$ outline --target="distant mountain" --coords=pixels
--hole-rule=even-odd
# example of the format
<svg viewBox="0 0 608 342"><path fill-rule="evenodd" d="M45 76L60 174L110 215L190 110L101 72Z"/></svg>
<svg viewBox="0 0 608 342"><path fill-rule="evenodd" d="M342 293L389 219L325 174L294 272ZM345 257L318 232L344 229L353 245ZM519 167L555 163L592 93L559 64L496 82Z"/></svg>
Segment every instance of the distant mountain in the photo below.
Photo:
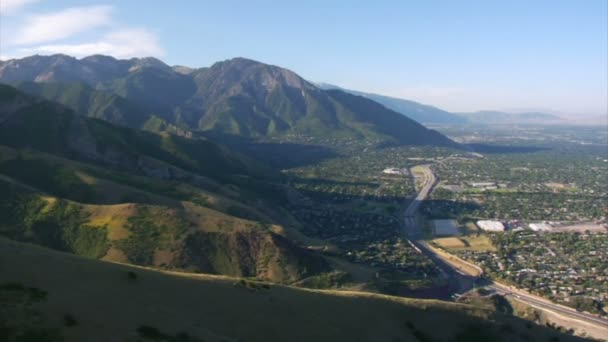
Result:
<svg viewBox="0 0 608 342"><path fill-rule="evenodd" d="M559 116L553 114L538 112L514 113L510 113L498 111L493 111L488 110L484 111L480 111L467 113L456 113L468 119L470 123L475 124L493 125L500 124L519 124L523 125L528 124L556 124L565 123L565 121Z"/></svg>
<svg viewBox="0 0 608 342"><path fill-rule="evenodd" d="M568 123L562 118L553 114L538 112L511 113L499 111L493 111L487 110L483 111L458 113L445 111L435 107L418 103L413 101L381 95L342 88L337 86L325 83L319 83L316 85L323 89L338 89L353 94L365 97L383 105L388 108L423 124L458 124L488 125L517 124L523 125L530 124L563 124Z"/></svg>
<svg viewBox="0 0 608 342"><path fill-rule="evenodd" d="M402 114L422 124L464 124L468 122L466 118L440 109L435 107L404 99L369 93L362 92L354 90L346 89L333 85L325 83L317 83L318 86L324 89L338 89L356 95L365 97L381 104L389 109Z"/></svg>
<svg viewBox="0 0 608 342"><path fill-rule="evenodd" d="M78 59L62 55L34 56L18 60L10 60L0 64L0 81L17 85L23 82L50 83L62 82L62 86L54 85L55 90L39 89L30 85L23 90L63 103L82 114L136 127L153 115L167 123L191 131L208 131L251 138L275 137L290 134L297 134L327 138L373 138L402 144L452 146L457 146L446 137L368 99L338 90L323 90L308 82L289 70L242 58L237 58L217 63L208 68L192 69L181 67L170 67L154 58L119 60L104 56L94 56ZM104 94L116 95L128 102L121 102L114 98L106 98L111 104L104 104L97 107L113 107L111 111L93 110L89 103L102 98ZM64 96L58 89L65 87L65 83L81 83L89 87L64 89L72 96ZM128 104L137 107L132 117L127 117L120 109Z"/></svg>
<svg viewBox="0 0 608 342"><path fill-rule="evenodd" d="M118 60L109 56L95 55L79 59L67 55L57 54L56 55L46 56L37 55L0 62L0 82L9 83L22 81L45 82L81 82L94 87L98 84L122 77L129 73L144 69L154 68L160 70L172 69L156 58L134 58L127 60Z"/></svg>

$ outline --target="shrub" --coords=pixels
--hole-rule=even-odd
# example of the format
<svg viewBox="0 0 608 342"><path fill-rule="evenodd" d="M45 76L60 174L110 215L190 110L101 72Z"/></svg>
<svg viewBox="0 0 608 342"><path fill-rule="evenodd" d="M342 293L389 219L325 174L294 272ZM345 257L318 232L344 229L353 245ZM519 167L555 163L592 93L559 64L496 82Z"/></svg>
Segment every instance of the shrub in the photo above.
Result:
<svg viewBox="0 0 608 342"><path fill-rule="evenodd" d="M66 313L63 318L64 321L64 325L67 327L72 327L78 325L78 323L74 316L68 313Z"/></svg>
<svg viewBox="0 0 608 342"><path fill-rule="evenodd" d="M130 281L134 281L138 279L138 275L134 272L133 271L129 271L127 274L127 276Z"/></svg>
<svg viewBox="0 0 608 342"><path fill-rule="evenodd" d="M137 330L138 334L143 338L154 340L166 340L170 337L161 332L156 328L149 326L143 325L137 328Z"/></svg>

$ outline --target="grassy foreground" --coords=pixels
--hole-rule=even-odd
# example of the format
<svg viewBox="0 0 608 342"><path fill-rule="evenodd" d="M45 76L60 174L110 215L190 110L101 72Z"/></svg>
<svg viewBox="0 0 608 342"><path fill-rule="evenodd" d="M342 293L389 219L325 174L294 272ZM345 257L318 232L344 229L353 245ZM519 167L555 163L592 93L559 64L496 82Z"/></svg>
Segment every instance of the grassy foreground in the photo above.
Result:
<svg viewBox="0 0 608 342"><path fill-rule="evenodd" d="M489 310L467 305L435 301L409 299L362 293L306 290L227 277L163 272L89 259L0 238L0 301L0 336L0 340L16 341L15 337L29 334L36 341L331 341L552 341L578 340L543 327ZM29 306L18 302L20 297L33 297Z"/></svg>

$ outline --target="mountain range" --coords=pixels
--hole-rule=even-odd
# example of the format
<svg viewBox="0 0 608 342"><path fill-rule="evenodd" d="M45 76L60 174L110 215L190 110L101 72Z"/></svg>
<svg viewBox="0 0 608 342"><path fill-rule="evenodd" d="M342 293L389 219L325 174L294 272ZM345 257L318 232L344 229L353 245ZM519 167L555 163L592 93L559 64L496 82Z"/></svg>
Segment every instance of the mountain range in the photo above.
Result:
<svg viewBox="0 0 608 342"><path fill-rule="evenodd" d="M556 115L547 113L537 112L510 113L498 111L491 111L487 110L485 111L481 111L466 113L457 113L471 122L479 124L491 125L510 124L519 124L523 125L528 124L555 124L564 123L567 121Z"/></svg>
<svg viewBox="0 0 608 342"><path fill-rule="evenodd" d="M337 89L360 96L368 98L394 111L402 114L414 120L423 124L464 124L470 122L465 117L448 112L432 106L422 104L414 101L381 95L342 88L337 86L325 83L318 83L318 86L324 89Z"/></svg>
<svg viewBox="0 0 608 342"><path fill-rule="evenodd" d="M488 110L473 112L449 112L436 107L405 99L348 89L326 83L310 83L289 70L243 58L236 58L218 63L206 68L192 68L184 66L169 66L153 57L119 60L108 56L96 55L78 59L64 55L34 56L0 62L0 82L11 84L28 93L61 103L80 113L136 128L161 129L182 133L189 131L210 131L255 138L295 134L322 136L333 135L344 137L376 137L392 139L404 144L450 144L432 134L430 139L408 136L412 132L421 128L410 128L411 123L392 118L391 124L405 134L382 131L383 124L373 120L376 115L362 115L358 111L350 112L345 109L353 98L336 99L335 90L366 98L424 125L493 125L516 124L522 125L565 124L570 122L557 115L543 112L511 112ZM384 113L378 116L390 116L387 111L375 109ZM603 122L597 119L589 122Z"/></svg>
<svg viewBox="0 0 608 342"><path fill-rule="evenodd" d="M154 58L119 60L105 56L94 56L78 59L63 55L35 56L2 62L0 66L0 82L11 84L30 94L61 103L81 114L136 128L168 128L175 131L200 132L211 132L256 139L296 134L324 138L378 139L400 144L419 145L457 146L452 141L412 120L370 100L338 90L324 90L303 79L292 71L242 58L238 58L216 63L209 68L189 69L182 67L171 67Z"/></svg>
<svg viewBox="0 0 608 342"><path fill-rule="evenodd" d="M394 111L402 114L416 121L426 125L496 125L513 124L520 125L543 124L565 124L569 122L558 116L553 114L539 112L527 112L515 113L500 111L494 111L488 110L473 112L450 112L431 106L409 100L343 88L333 85L325 83L317 83L318 86L324 89L338 89L345 92L365 97L377 102Z"/></svg>

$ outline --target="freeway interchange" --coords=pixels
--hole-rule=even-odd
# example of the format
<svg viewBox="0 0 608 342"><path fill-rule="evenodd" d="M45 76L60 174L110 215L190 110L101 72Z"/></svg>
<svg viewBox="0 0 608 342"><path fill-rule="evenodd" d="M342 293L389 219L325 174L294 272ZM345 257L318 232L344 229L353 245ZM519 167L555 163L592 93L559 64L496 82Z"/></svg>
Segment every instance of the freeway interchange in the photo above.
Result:
<svg viewBox="0 0 608 342"><path fill-rule="evenodd" d="M404 213L404 221L402 235L422 253L432 259L449 282L450 293L455 297L462 295L477 286L486 288L504 296L508 297L540 310L552 313L568 320L590 324L600 329L606 329L606 336L608 336L608 320L585 312L579 312L574 309L559 305L545 299L503 284L497 283L483 277L483 271L478 267L451 255L454 259L458 259L461 263L465 263L480 270L479 275L471 275L446 258L445 253L440 253L429 245L423 239L421 225L418 221L418 210L423 201L427 198L439 181L428 164L416 167L422 172L422 185L416 196L409 204Z"/></svg>

